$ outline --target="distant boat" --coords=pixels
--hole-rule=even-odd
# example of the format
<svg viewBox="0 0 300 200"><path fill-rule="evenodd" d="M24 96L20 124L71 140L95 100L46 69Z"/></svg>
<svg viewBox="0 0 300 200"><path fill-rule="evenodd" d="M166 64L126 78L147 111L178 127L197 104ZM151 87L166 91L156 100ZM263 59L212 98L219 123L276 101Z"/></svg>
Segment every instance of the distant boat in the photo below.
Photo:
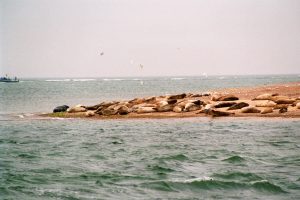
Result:
<svg viewBox="0 0 300 200"><path fill-rule="evenodd" d="M0 82L14 83L19 82L19 79L17 77L11 78L6 75L5 77L0 77Z"/></svg>

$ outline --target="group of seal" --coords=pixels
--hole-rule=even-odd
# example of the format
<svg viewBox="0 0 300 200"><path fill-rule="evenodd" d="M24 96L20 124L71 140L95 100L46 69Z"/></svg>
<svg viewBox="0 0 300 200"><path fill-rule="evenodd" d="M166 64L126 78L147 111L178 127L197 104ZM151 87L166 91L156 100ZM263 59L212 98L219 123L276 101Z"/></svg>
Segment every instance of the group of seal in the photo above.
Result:
<svg viewBox="0 0 300 200"><path fill-rule="evenodd" d="M108 116L117 115L127 115L131 113L141 114L170 112L181 113L192 112L196 114L204 113L213 117L226 116L230 116L239 113L259 113L264 114L271 113L278 108L278 113L283 113L288 111L290 106L294 106L300 110L300 99L291 98L286 96L281 96L278 94L263 94L256 97L251 100L239 100L239 97L232 94L209 94L211 93L199 94L183 93L181 94L148 97L146 98L137 98L126 101L114 101L102 102L96 105L88 106L79 105L72 107L65 105L56 107L53 112L84 113L88 117L92 117L96 115Z"/></svg>

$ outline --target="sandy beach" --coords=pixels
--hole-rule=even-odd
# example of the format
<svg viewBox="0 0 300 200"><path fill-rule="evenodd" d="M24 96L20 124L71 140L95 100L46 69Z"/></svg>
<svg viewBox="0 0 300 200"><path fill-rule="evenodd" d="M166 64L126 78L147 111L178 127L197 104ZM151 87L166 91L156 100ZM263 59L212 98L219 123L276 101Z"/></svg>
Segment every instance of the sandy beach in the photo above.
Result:
<svg viewBox="0 0 300 200"><path fill-rule="evenodd" d="M97 114L96 111L90 108L94 106L81 106L88 109L83 110L85 111L65 112L60 112L45 114L41 116L50 117L75 118L104 119L134 119L147 118L151 119L170 118L202 117L226 117L224 115L231 117L273 117L296 118L300 118L300 109L295 105L300 102L300 82L289 83L266 85L253 87L235 88L229 88L220 90L210 91L209 94L197 94L185 93L187 97L181 98L175 98L177 103L185 101L188 102L198 101L199 99L204 104L197 109L189 111L175 112L171 110L151 112L146 113L130 111L125 114L120 114L116 113L112 114ZM171 97L169 96L161 96L157 97L139 97L133 100L117 101L114 104L118 104L126 102L126 105L130 108L137 105L141 105L146 102L160 104L158 103ZM243 113L242 109L228 110L229 106L220 107L216 106L222 104L230 102L233 104L245 103L250 105L246 107L254 107L261 112L253 112ZM271 101L267 100L252 100L261 94L269 94L282 99L284 98L292 101L288 104L283 102L275 103L271 106L267 105L260 105ZM212 100L215 95L220 96L228 96L232 95L239 98L238 100L224 101ZM213 109L217 113L210 113L205 110L205 105L211 105ZM265 114L260 113L267 107L272 107L270 112ZM86 113L88 112L93 113L89 115Z"/></svg>

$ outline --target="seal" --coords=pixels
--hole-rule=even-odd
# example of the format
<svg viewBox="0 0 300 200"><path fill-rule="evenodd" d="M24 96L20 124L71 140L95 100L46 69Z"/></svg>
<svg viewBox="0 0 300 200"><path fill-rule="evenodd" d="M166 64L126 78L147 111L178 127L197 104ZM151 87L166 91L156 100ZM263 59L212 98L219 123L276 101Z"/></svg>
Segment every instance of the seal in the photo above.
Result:
<svg viewBox="0 0 300 200"><path fill-rule="evenodd" d="M53 113L59 112L63 112L68 111L66 110L70 107L66 105L61 105L63 106L57 106L57 107L53 109Z"/></svg>
<svg viewBox="0 0 300 200"><path fill-rule="evenodd" d="M288 111L288 108L281 108L280 110L279 108L279 113L284 113Z"/></svg>
<svg viewBox="0 0 300 200"><path fill-rule="evenodd" d="M213 101L232 101L239 100L239 98L234 95L230 94L228 95L224 95L216 94L212 96L211 99Z"/></svg>
<svg viewBox="0 0 300 200"><path fill-rule="evenodd" d="M185 105L184 110L186 112L195 111L201 109L201 105L198 105L194 103L190 102L189 102Z"/></svg>
<svg viewBox="0 0 300 200"><path fill-rule="evenodd" d="M273 113L271 112L273 112L273 108L269 107L264 108L261 112L261 114Z"/></svg>
<svg viewBox="0 0 300 200"><path fill-rule="evenodd" d="M183 107L179 106L176 106L173 108L173 112L179 113L183 111Z"/></svg>
<svg viewBox="0 0 300 200"><path fill-rule="evenodd" d="M184 93L181 94L173 95L168 96L168 99L182 99L186 97L187 95Z"/></svg>
<svg viewBox="0 0 300 200"><path fill-rule="evenodd" d="M207 114L212 115L212 117L216 117L227 116L235 114L233 113L228 112L213 110L215 109L210 109Z"/></svg>
<svg viewBox="0 0 300 200"><path fill-rule="evenodd" d="M68 114L69 113L84 112L88 110L84 107L80 105L76 105L75 107L69 108L67 110Z"/></svg>
<svg viewBox="0 0 300 200"><path fill-rule="evenodd" d="M169 104L168 101L162 100L164 101L160 101L158 102L156 107L155 107L158 112L165 112L172 111L173 107L174 107L173 104Z"/></svg>
<svg viewBox="0 0 300 200"><path fill-rule="evenodd" d="M279 99L275 100L275 103L280 104L292 104L297 100L288 98L286 99Z"/></svg>
<svg viewBox="0 0 300 200"><path fill-rule="evenodd" d="M275 97L273 96L278 96L278 94L277 93L269 94L271 93L267 93L259 95L253 99L251 100L271 100Z"/></svg>
<svg viewBox="0 0 300 200"><path fill-rule="evenodd" d="M249 104L244 102L239 102L241 103L238 103L229 107L228 110L234 110L241 109L241 108L249 106Z"/></svg>
<svg viewBox="0 0 300 200"><path fill-rule="evenodd" d="M275 105L273 109L275 110L283 108L288 108L289 104L278 104L276 105Z"/></svg>
<svg viewBox="0 0 300 200"><path fill-rule="evenodd" d="M118 113L121 115L127 115L129 112L129 108L127 106L123 105L121 105L118 109Z"/></svg>
<svg viewBox="0 0 300 200"><path fill-rule="evenodd" d="M246 107L245 107L241 109L241 113L259 113L262 112L258 109L254 107L250 106Z"/></svg>
<svg viewBox="0 0 300 200"><path fill-rule="evenodd" d="M139 114L144 113L149 113L156 112L156 109L153 107L140 107L137 109L137 113Z"/></svg>
<svg viewBox="0 0 300 200"><path fill-rule="evenodd" d="M256 107L273 107L277 105L275 102L268 100L264 101L260 101L255 104Z"/></svg>
<svg viewBox="0 0 300 200"><path fill-rule="evenodd" d="M237 104L236 102L221 102L217 104L213 107L218 108L229 107L233 106Z"/></svg>
<svg viewBox="0 0 300 200"><path fill-rule="evenodd" d="M91 117L95 115L95 112L90 110L88 110L85 114L86 117Z"/></svg>

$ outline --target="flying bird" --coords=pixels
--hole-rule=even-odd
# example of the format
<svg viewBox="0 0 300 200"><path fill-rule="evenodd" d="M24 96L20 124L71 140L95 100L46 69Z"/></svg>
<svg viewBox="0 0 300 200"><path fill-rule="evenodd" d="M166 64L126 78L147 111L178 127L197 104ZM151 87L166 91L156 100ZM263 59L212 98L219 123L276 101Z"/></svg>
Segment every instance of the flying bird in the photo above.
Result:
<svg viewBox="0 0 300 200"><path fill-rule="evenodd" d="M104 52L101 52L100 55L103 56L104 54Z"/></svg>

